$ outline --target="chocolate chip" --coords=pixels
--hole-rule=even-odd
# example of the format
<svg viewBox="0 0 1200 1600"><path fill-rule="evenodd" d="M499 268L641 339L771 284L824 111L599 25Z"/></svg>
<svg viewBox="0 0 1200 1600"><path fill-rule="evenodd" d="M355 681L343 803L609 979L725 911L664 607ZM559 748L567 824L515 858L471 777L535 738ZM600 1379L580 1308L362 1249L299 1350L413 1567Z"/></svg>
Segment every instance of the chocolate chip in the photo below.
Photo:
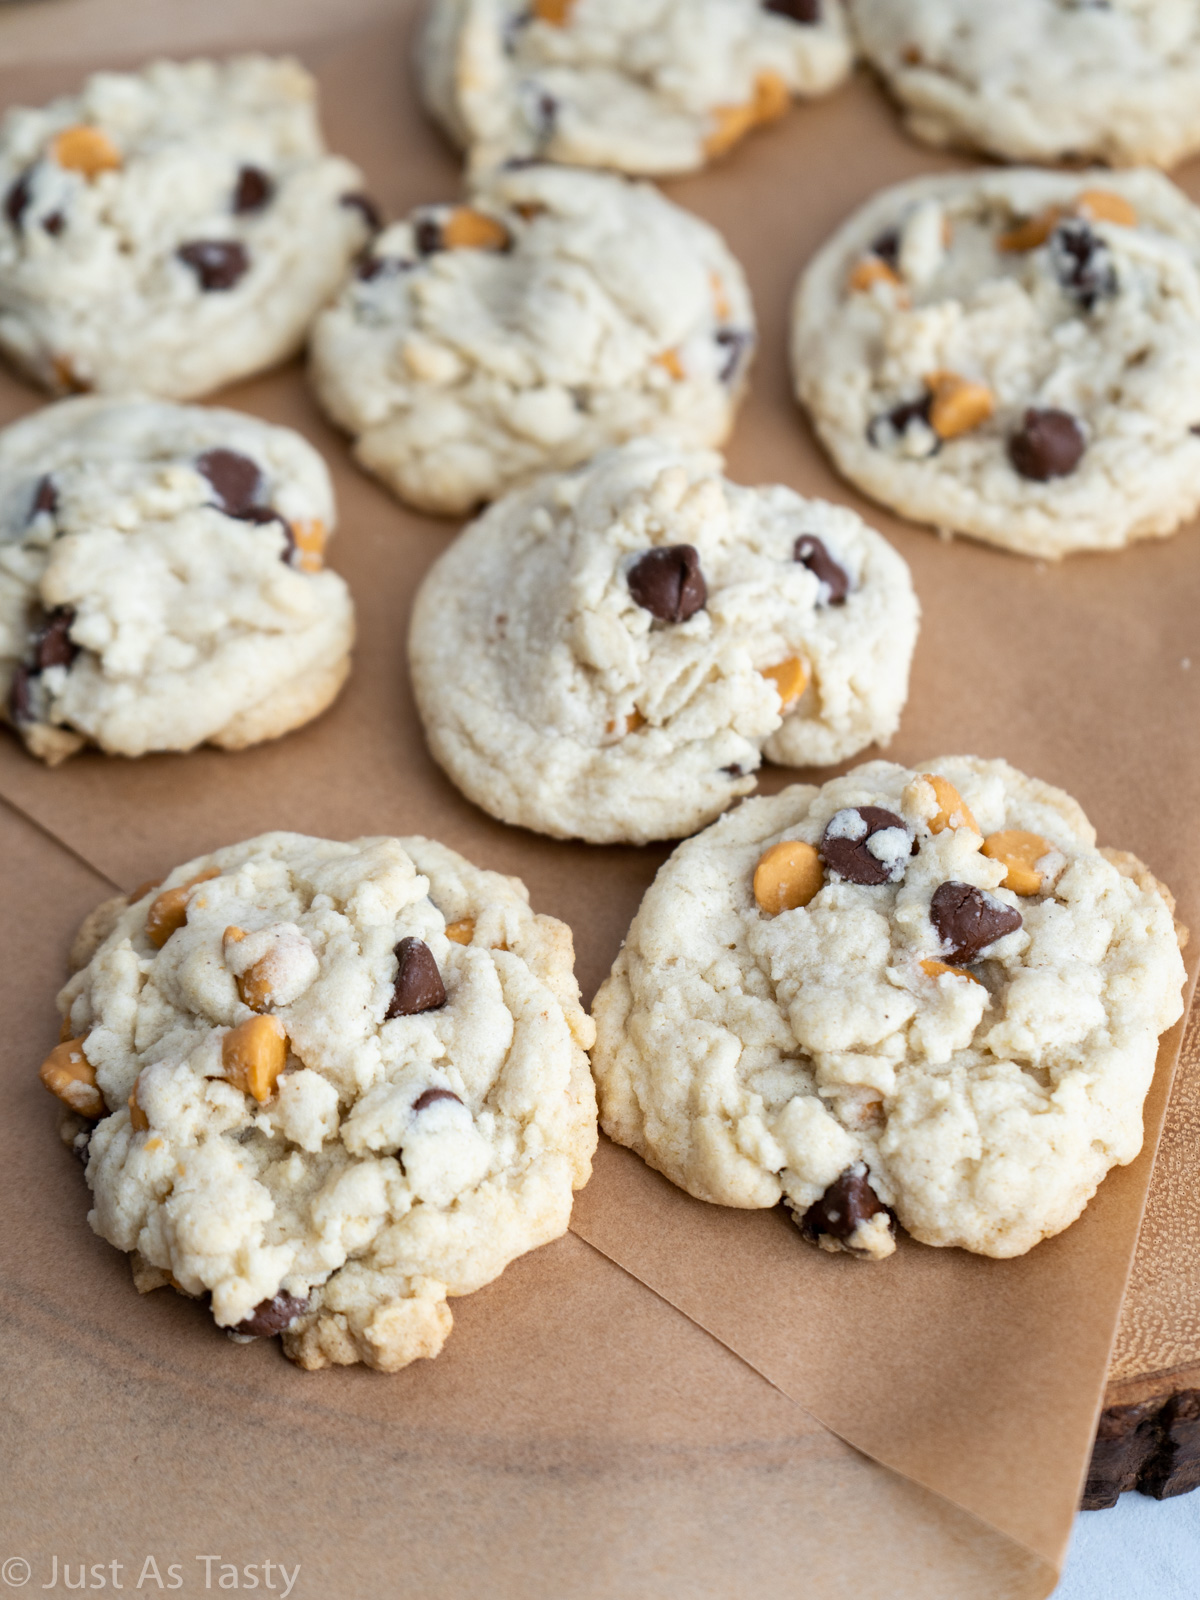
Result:
<svg viewBox="0 0 1200 1600"><path fill-rule="evenodd" d="M30 511L29 520L44 512L53 515L57 512L58 500L57 491L51 475L44 475L37 483Z"/></svg>
<svg viewBox="0 0 1200 1600"><path fill-rule="evenodd" d="M715 342L729 353L722 365L719 374L720 381L725 384L731 384L743 366L745 359L753 346L753 336L749 331L730 328L722 328L715 333Z"/></svg>
<svg viewBox="0 0 1200 1600"><path fill-rule="evenodd" d="M252 504L239 514L239 519L255 524L263 525L275 522L281 523L290 532L290 526L280 512L270 505L260 504Z"/></svg>
<svg viewBox="0 0 1200 1600"><path fill-rule="evenodd" d="M43 231L55 238L60 235L65 225L65 219L61 211L55 211L43 219L42 223Z"/></svg>
<svg viewBox="0 0 1200 1600"><path fill-rule="evenodd" d="M1025 411L1022 428L1008 440L1008 454L1013 467L1022 477L1041 482L1073 473L1087 448L1084 434L1076 418L1067 412L1055 409L1030 408Z"/></svg>
<svg viewBox="0 0 1200 1600"><path fill-rule="evenodd" d="M50 612L35 638L33 670L39 673L53 666L69 667L79 653L79 647L70 640L69 631L75 619L75 610L69 607L58 607Z"/></svg>
<svg viewBox="0 0 1200 1600"><path fill-rule="evenodd" d="M88 1128L75 1135L71 1145L72 1153L81 1164L86 1167L90 1156L90 1148L92 1129Z"/></svg>
<svg viewBox="0 0 1200 1600"><path fill-rule="evenodd" d="M286 1330L296 1319L307 1311L309 1304L308 1297L296 1297L281 1289L277 1294L257 1304L250 1315L232 1329L233 1333L254 1337L269 1337Z"/></svg>
<svg viewBox="0 0 1200 1600"><path fill-rule="evenodd" d="M212 486L218 507L229 516L257 520L257 502L262 483L262 472L253 460L237 452L218 447L205 453L196 460L196 468Z"/></svg>
<svg viewBox="0 0 1200 1600"><path fill-rule="evenodd" d="M30 202L32 187L30 171L26 171L15 180L6 193L4 204L5 215L14 229L19 229L25 212Z"/></svg>
<svg viewBox="0 0 1200 1600"><path fill-rule="evenodd" d="M821 0L764 0L764 8L767 12L780 15L800 24L811 25L819 23L821 19Z"/></svg>
<svg viewBox="0 0 1200 1600"><path fill-rule="evenodd" d="M870 245L870 252L894 270L898 267L901 238L899 229L894 227L883 231Z"/></svg>
<svg viewBox="0 0 1200 1600"><path fill-rule="evenodd" d="M382 215L376 203L364 192L354 192L341 195L339 202L341 206L359 211L367 225L374 232L380 231L383 225Z"/></svg>
<svg viewBox="0 0 1200 1600"><path fill-rule="evenodd" d="M231 240L206 240L192 242L179 247L176 255L195 272L204 291L224 291L233 288L248 270L250 265L249 254L240 242Z"/></svg>
<svg viewBox="0 0 1200 1600"><path fill-rule="evenodd" d="M28 666L20 663L15 670L9 694L9 711L12 722L18 726L31 723L36 720L33 712L31 684L34 674Z"/></svg>
<svg viewBox="0 0 1200 1600"><path fill-rule="evenodd" d="M722 773L736 779L744 776L744 770L740 764L734 763L720 769Z"/></svg>
<svg viewBox="0 0 1200 1600"><path fill-rule="evenodd" d="M442 1007L447 999L445 988L432 953L423 941L410 936L399 941L395 948L397 967L393 993L383 1020L422 1013Z"/></svg>
<svg viewBox="0 0 1200 1600"><path fill-rule="evenodd" d="M394 257L382 257L363 255L355 271L359 280L369 282L381 277L392 277L412 269L413 263Z"/></svg>
<svg viewBox="0 0 1200 1600"><path fill-rule="evenodd" d="M684 622L705 607L707 596L707 586L700 568L698 552L693 546L685 544L651 549L641 556L628 570L627 579L630 592L636 603L661 620L674 623Z"/></svg>
<svg viewBox="0 0 1200 1600"><path fill-rule="evenodd" d="M852 1236L860 1224L881 1213L891 1214L878 1198L869 1181L869 1169L861 1161L843 1171L805 1213L800 1224L804 1237L815 1243L822 1235L844 1241Z"/></svg>
<svg viewBox="0 0 1200 1600"><path fill-rule="evenodd" d="M412 1110L416 1113L439 1101L448 1100L461 1104L463 1103L460 1097L448 1089L437 1087L432 1087L423 1091L413 1103Z"/></svg>
<svg viewBox="0 0 1200 1600"><path fill-rule="evenodd" d="M239 170L233 198L233 210L236 215L260 211L270 203L275 191L275 183L266 172L256 166L246 165Z"/></svg>
<svg viewBox="0 0 1200 1600"><path fill-rule="evenodd" d="M933 433L930 422L933 395L927 391L922 395L912 400L901 402L886 412L872 418L867 427L868 440L877 447L882 447L903 438L912 424L918 422L924 425L930 436L930 455L940 448L940 442Z"/></svg>
<svg viewBox="0 0 1200 1600"><path fill-rule="evenodd" d="M550 138L555 131L558 119L559 103L555 96L544 90L538 94L534 106L537 133L540 140L544 142Z"/></svg>
<svg viewBox="0 0 1200 1600"><path fill-rule="evenodd" d="M1064 290L1086 311L1091 311L1098 299L1115 295L1118 285L1111 253L1104 241L1084 221L1070 220L1059 224L1050 238L1050 257L1056 275Z"/></svg>
<svg viewBox="0 0 1200 1600"><path fill-rule="evenodd" d="M417 223L415 229L415 240L419 253L425 256L445 250L445 244L441 226L437 218L423 217Z"/></svg>
<svg viewBox="0 0 1200 1600"><path fill-rule="evenodd" d="M820 854L826 865L844 879L857 884L876 886L901 880L908 857L917 853L918 847L902 818L881 807L863 806L841 810L830 819L820 845ZM870 850L869 841L879 834L889 830L901 830L905 842L889 841L897 847L880 857Z"/></svg>
<svg viewBox="0 0 1200 1600"><path fill-rule="evenodd" d="M821 539L816 536L807 534L797 537L794 548L794 560L803 565L816 576L827 591L826 605L844 605L850 587L848 575L832 557Z"/></svg>
<svg viewBox="0 0 1200 1600"><path fill-rule="evenodd" d="M983 891L965 884L951 881L940 884L932 897L930 911L931 920L942 942L945 959L952 962L969 962L994 942L1022 926L1022 918L1019 912Z"/></svg>

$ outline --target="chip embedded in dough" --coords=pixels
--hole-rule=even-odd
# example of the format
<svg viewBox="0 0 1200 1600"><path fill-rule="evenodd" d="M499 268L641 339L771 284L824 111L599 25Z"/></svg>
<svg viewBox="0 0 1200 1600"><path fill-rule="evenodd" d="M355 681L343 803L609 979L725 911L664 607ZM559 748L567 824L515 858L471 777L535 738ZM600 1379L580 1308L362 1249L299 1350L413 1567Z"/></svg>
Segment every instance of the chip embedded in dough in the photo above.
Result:
<svg viewBox="0 0 1200 1600"><path fill-rule="evenodd" d="M461 514L546 470L568 468L629 437L667 434L684 444L711 448L724 442L744 386L755 338L754 312L741 269L716 231L651 188L618 177L536 165L495 173L460 205L425 206L379 236L336 302L315 323L311 372L319 398L332 418L354 436L356 457L404 499L426 510Z"/></svg>
<svg viewBox="0 0 1200 1600"><path fill-rule="evenodd" d="M58 997L66 1037L104 1099L95 1127L76 1136L95 1201L89 1220L97 1233L131 1257L142 1290L169 1282L189 1296L208 1295L216 1324L239 1337L282 1333L286 1354L306 1369L359 1362L387 1372L438 1353L452 1325L446 1297L470 1293L496 1277L511 1260L566 1231L574 1190L586 1182L596 1141L596 1103L586 1057L595 1029L580 1007L569 928L530 910L522 882L479 868L428 838L367 838L345 843L274 832L190 862L107 918L108 932ZM42 1075L61 1099L63 1070ZM175 908L161 939L163 899Z"/></svg>
<svg viewBox="0 0 1200 1600"><path fill-rule="evenodd" d="M1182 963L1170 896L1134 858L1096 849L1093 828L1071 797L1000 762L955 756L908 768L876 760L818 788L797 785L772 798L753 799L677 850L659 873L593 1006L599 1034L593 1058L604 1130L699 1199L734 1207L770 1207L784 1199L807 1235L825 1248L877 1258L893 1250L894 1217L916 1240L1001 1257L1018 1255L1074 1222L1110 1168L1133 1160L1142 1143L1142 1107L1154 1073L1158 1036L1181 1016ZM780 911L755 899L756 865L782 840L799 840L821 854L825 883L805 904ZM1006 888L1008 847L1018 837L1024 859L1033 835L1041 839L1035 883Z"/></svg>
<svg viewBox="0 0 1200 1600"><path fill-rule="evenodd" d="M585 468L541 480L497 503L454 542L429 572L415 602L409 647L414 691L432 752L457 785L492 816L559 837L634 843L682 836L704 825L753 788L761 757L789 765L829 765L893 735L905 700L919 613L907 566L885 540L849 509L803 498L787 487L743 488L723 477L720 457L640 440L603 454Z"/></svg>
<svg viewBox="0 0 1200 1600"><path fill-rule="evenodd" d="M13 109L0 124L0 350L37 382L54 392L143 392L174 399L193 398L283 360L302 346L311 322L372 230L357 167L326 152L317 120L315 83L295 60L249 56L226 61L157 62L136 73L98 72L77 92L36 109Z"/></svg>
<svg viewBox="0 0 1200 1600"><path fill-rule="evenodd" d="M793 97L813 97L835 88L850 71L852 52L842 0L621 0L432 0L419 46L418 62L423 95L429 109L478 169L532 156L567 165L603 167L638 175L662 175L693 170L722 154L753 128L782 114Z"/></svg>
<svg viewBox="0 0 1200 1600"><path fill-rule="evenodd" d="M861 48L904 108L908 127L918 137L938 145L958 144L1017 161L1046 162L1092 159L1116 165L1172 166L1200 146L1200 11L1192 0L1008 0L1002 5L981 4L978 0L850 0L851 19Z"/></svg>
<svg viewBox="0 0 1200 1600"><path fill-rule="evenodd" d="M342 577L323 569L323 548L337 521L328 471L316 451L295 432L233 411L181 406L164 401L94 397L60 401L0 431L0 718L12 724L32 753L53 765L88 743L127 757L212 743L232 750L278 736L314 718L332 702L347 676L354 637L354 607Z"/></svg>
<svg viewBox="0 0 1200 1600"><path fill-rule="evenodd" d="M839 469L858 487L907 517L1038 557L1055 559L1073 551L1117 549L1139 539L1170 534L1200 507L1200 211L1168 179L1153 171L1058 173L1012 169L918 179L881 192L848 221L803 272L793 301L792 356L796 390Z"/></svg>

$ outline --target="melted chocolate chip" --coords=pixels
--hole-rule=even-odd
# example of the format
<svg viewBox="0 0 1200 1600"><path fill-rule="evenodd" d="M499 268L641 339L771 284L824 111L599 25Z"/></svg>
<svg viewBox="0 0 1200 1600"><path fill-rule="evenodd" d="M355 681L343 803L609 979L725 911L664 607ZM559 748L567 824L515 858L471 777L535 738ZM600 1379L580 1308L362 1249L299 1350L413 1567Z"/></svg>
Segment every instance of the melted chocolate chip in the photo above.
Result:
<svg viewBox="0 0 1200 1600"><path fill-rule="evenodd" d="M1022 477L1041 482L1073 473L1086 450L1086 442L1082 429L1074 416L1062 410L1031 408L1025 412L1022 428L1008 440L1008 454L1012 465Z"/></svg>
<svg viewBox="0 0 1200 1600"><path fill-rule="evenodd" d="M447 1100L462 1104L461 1097L447 1089L439 1087L431 1087L422 1092L414 1102L412 1108L414 1113L420 1112L438 1101Z"/></svg>
<svg viewBox="0 0 1200 1600"><path fill-rule="evenodd" d="M673 623L684 622L703 608L707 600L707 586L700 568L698 552L693 546L684 544L650 549L628 569L627 579L630 592L635 602L660 620Z"/></svg>
<svg viewBox="0 0 1200 1600"><path fill-rule="evenodd" d="M367 282L373 281L381 277L392 277L411 269L413 263L394 257L365 255L360 260L355 272L359 280Z"/></svg>
<svg viewBox="0 0 1200 1600"><path fill-rule="evenodd" d="M983 891L965 884L951 881L941 884L933 894L930 911L931 920L942 942L945 959L951 962L969 962L994 942L1022 926L1022 918L1019 912Z"/></svg>
<svg viewBox="0 0 1200 1600"><path fill-rule="evenodd" d="M258 497L262 484L262 472L253 460L232 450L217 448L204 453L196 461L196 468L212 486L218 507L230 517L258 520Z"/></svg>
<svg viewBox="0 0 1200 1600"><path fill-rule="evenodd" d="M42 513L56 514L58 503L57 491L51 475L45 475L38 481L30 511L30 520Z"/></svg>
<svg viewBox="0 0 1200 1600"><path fill-rule="evenodd" d="M1064 290L1086 311L1090 311L1099 299L1113 296L1117 291L1117 277L1110 250L1103 240L1083 220L1069 220L1059 224L1050 239L1050 257L1056 275Z"/></svg>
<svg viewBox="0 0 1200 1600"><path fill-rule="evenodd" d="M395 948L397 968L393 992L384 1020L438 1009L446 1003L447 997L445 988L432 953L423 941L410 936L399 941Z"/></svg>
<svg viewBox="0 0 1200 1600"><path fill-rule="evenodd" d="M753 336L749 331L731 328L722 328L715 333L715 343L728 352L719 372L720 381L727 385L732 383L741 370L754 342Z"/></svg>
<svg viewBox="0 0 1200 1600"><path fill-rule="evenodd" d="M367 225L374 232L380 231L383 225L382 215L376 203L364 192L354 192L342 195L339 200L340 206L359 211Z"/></svg>
<svg viewBox="0 0 1200 1600"><path fill-rule="evenodd" d="M906 840L912 839L903 818L880 807L863 806L841 810L829 821L820 846L820 854L825 864L842 878L854 883L871 886L901 881L908 857L918 852L916 840L883 860L869 849L869 842L875 835L888 830L901 830Z"/></svg>
<svg viewBox="0 0 1200 1600"><path fill-rule="evenodd" d="M869 442L878 447L889 442L886 436L890 432L897 438L902 438L912 423L919 421L928 428L933 398L931 393L927 391L922 395L912 400L899 403L890 410L871 419L867 431ZM940 447L940 441L935 441L930 453Z"/></svg>
<svg viewBox="0 0 1200 1600"><path fill-rule="evenodd" d="M69 631L75 619L75 610L70 607L58 607L50 612L35 638L33 670L38 673L55 666L69 667L79 653L79 647L70 640Z"/></svg>
<svg viewBox="0 0 1200 1600"><path fill-rule="evenodd" d="M870 244L870 252L894 270L898 267L901 238L899 229L894 227L884 231Z"/></svg>
<svg viewBox="0 0 1200 1600"><path fill-rule="evenodd" d="M34 675L28 666L21 664L15 670L9 694L9 713L14 724L20 726L34 721L31 686Z"/></svg>
<svg viewBox="0 0 1200 1600"><path fill-rule="evenodd" d="M65 219L61 211L55 211L43 219L42 224L43 230L53 237L59 236L62 232L65 225Z"/></svg>
<svg viewBox="0 0 1200 1600"><path fill-rule="evenodd" d="M869 1181L869 1170L861 1161L842 1172L815 1203L805 1212L800 1224L804 1237L815 1243L822 1235L845 1241L851 1237L859 1225L880 1213L891 1214L875 1193Z"/></svg>
<svg viewBox="0 0 1200 1600"><path fill-rule="evenodd" d="M234 192L232 208L235 214L253 213L262 210L270 203L275 191L275 183L266 172L255 166L247 165L240 168Z"/></svg>
<svg viewBox="0 0 1200 1600"><path fill-rule="evenodd" d="M744 770L740 764L734 763L720 769L722 773L736 779L744 776Z"/></svg>
<svg viewBox="0 0 1200 1600"><path fill-rule="evenodd" d="M767 12L780 15L800 24L811 25L819 23L821 19L821 0L764 0L764 8Z"/></svg>
<svg viewBox="0 0 1200 1600"><path fill-rule="evenodd" d="M27 170L13 182L6 194L4 204L4 214L15 230L20 228L24 214L31 200L31 173Z"/></svg>
<svg viewBox="0 0 1200 1600"><path fill-rule="evenodd" d="M426 217L420 219L415 226L415 240L419 253L425 257L446 249L441 225L436 218Z"/></svg>
<svg viewBox="0 0 1200 1600"><path fill-rule="evenodd" d="M236 240L202 240L180 246L176 253L183 262L194 270L204 291L225 291L234 287L249 269L250 259L245 247Z"/></svg>
<svg viewBox="0 0 1200 1600"><path fill-rule="evenodd" d="M850 587L848 575L832 557L821 539L816 536L804 534L798 537L794 547L794 560L803 565L814 574L827 591L826 603L830 605L844 605Z"/></svg>
<svg viewBox="0 0 1200 1600"><path fill-rule="evenodd" d="M232 1329L234 1333L254 1337L269 1337L284 1331L300 1316L307 1311L309 1304L308 1297L296 1297L281 1289L277 1294L259 1303L247 1318Z"/></svg>

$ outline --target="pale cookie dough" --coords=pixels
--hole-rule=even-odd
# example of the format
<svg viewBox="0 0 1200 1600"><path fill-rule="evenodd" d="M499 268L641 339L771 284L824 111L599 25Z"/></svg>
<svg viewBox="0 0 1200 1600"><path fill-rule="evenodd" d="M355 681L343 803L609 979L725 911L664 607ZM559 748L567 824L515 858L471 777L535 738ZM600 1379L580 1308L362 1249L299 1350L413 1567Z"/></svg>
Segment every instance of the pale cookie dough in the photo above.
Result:
<svg viewBox="0 0 1200 1600"><path fill-rule="evenodd" d="M323 548L337 518L325 462L299 434L239 413L149 400L96 397L60 401L0 431L0 718L12 724L32 753L53 765L88 743L126 757L211 743L233 749L276 737L317 716L335 697L347 676L354 637L353 604L343 579L323 568Z"/></svg>
<svg viewBox="0 0 1200 1600"><path fill-rule="evenodd" d="M1194 0L1007 0L1000 6L975 0L850 0L851 17L860 45L905 110L908 128L918 137L938 145L962 144L1012 160L1042 162L1087 158L1121 165L1145 163L1170 167L1200 146L1200 9Z"/></svg>
<svg viewBox="0 0 1200 1600"><path fill-rule="evenodd" d="M792 355L797 392L840 470L859 488L906 516L1039 557L1058 558L1076 549L1117 549L1137 539L1169 534L1200 507L1200 211L1158 172L1055 174L1023 169L922 178L882 192L852 217L806 268L794 297Z"/></svg>
<svg viewBox="0 0 1200 1600"><path fill-rule="evenodd" d="M139 391L176 399L193 398L287 358L303 345L310 323L372 231L372 207L359 192L362 176L349 162L327 155L317 120L314 81L295 60L250 56L229 61L158 62L135 74L97 73L78 92L37 109L13 109L0 124L0 349L29 376L54 392Z"/></svg>
<svg viewBox="0 0 1200 1600"><path fill-rule="evenodd" d="M852 52L841 0L532 0L432 0L419 49L419 75L428 108L477 168L532 156L570 165L604 167L641 175L689 172L722 154L754 127L782 115L793 97L813 97L835 88L850 71Z"/></svg>
<svg viewBox="0 0 1200 1600"><path fill-rule="evenodd" d="M460 514L545 470L570 467L614 443L645 434L668 434L686 445L719 446L729 432L755 343L754 313L742 271L717 232L648 186L609 176L536 165L494 174L462 205L425 206L378 237L336 304L318 318L312 341L312 376L319 398L332 418L355 437L356 457L404 499L426 510Z"/></svg>
<svg viewBox="0 0 1200 1600"><path fill-rule="evenodd" d="M920 613L906 563L883 539L847 508L804 498L784 486L745 489L722 477L720 457L646 440L614 449L575 473L548 477L496 504L451 545L427 575L415 603L409 645L413 686L431 750L461 790L495 817L548 834L603 843L680 837L704 825L753 788L761 758L792 765L830 765L895 732L904 702Z"/></svg>
<svg viewBox="0 0 1200 1600"><path fill-rule="evenodd" d="M521 881L480 869L428 838L368 838L345 843L274 832L199 858L90 918L77 952L87 962L59 994L64 1040L42 1066L42 1080L68 1108L67 1130L87 1164L94 1231L131 1257L140 1290L166 1284L209 1301L216 1324L239 1337L282 1333L286 1354L306 1369L361 1362L387 1372L438 1353L452 1326L446 1297L470 1293L495 1278L512 1259L566 1232L574 1190L586 1182L597 1135L595 1098L586 1057L595 1029L580 1007L569 928L531 910Z"/></svg>
<svg viewBox="0 0 1200 1600"><path fill-rule="evenodd" d="M1095 849L1094 831L1074 799L999 762L955 756L909 769L876 760L818 788L797 785L772 798L752 799L674 853L647 894L593 1009L599 1032L593 1059L604 1130L701 1200L746 1208L788 1204L805 1233L826 1248L877 1258L893 1250L894 1218L917 1240L1002 1257L1018 1255L1074 1222L1110 1168L1133 1160L1142 1144L1142 1106L1154 1073L1158 1036L1181 1015L1182 966L1170 895L1134 857Z"/></svg>

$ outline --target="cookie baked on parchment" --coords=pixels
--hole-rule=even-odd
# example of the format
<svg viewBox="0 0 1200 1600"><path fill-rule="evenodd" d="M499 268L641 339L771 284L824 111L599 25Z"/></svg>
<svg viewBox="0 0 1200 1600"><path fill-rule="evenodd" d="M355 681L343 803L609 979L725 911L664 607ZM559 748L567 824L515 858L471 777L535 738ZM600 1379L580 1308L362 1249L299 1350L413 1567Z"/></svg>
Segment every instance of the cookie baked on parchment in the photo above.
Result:
<svg viewBox="0 0 1200 1600"><path fill-rule="evenodd" d="M641 440L606 453L572 473L547 477L497 503L447 548L426 577L415 601L409 645L413 687L432 753L465 794L495 817L555 836L638 843L692 833L752 789L761 758L792 765L831 765L894 733L904 702L920 614L907 566L884 539L847 508L803 498L787 487L742 488L724 477L719 456Z"/></svg>
<svg viewBox="0 0 1200 1600"><path fill-rule="evenodd" d="M354 436L356 457L404 499L426 510L462 513L545 470L567 468L630 436L666 433L691 446L719 446L729 432L754 345L754 314L742 271L715 229L665 199L656 189L617 177L534 164L493 174L461 205L425 206L378 237L334 306L318 317L312 340L312 376L319 398L332 418Z"/></svg>
<svg viewBox="0 0 1200 1600"><path fill-rule="evenodd" d="M796 289L791 352L797 393L839 469L859 488L903 515L1039 557L1056 558L1075 550L1119 548L1137 539L1169 534L1200 507L1200 212L1168 179L1153 171L1066 174L1016 168L923 178L881 192L849 219L806 269Z"/></svg>
<svg viewBox="0 0 1200 1600"><path fill-rule="evenodd" d="M859 45L904 108L909 130L931 143L964 145L1016 161L1100 160L1115 165L1172 165L1200 146L1200 11L1192 0L1014 0L995 6L971 0L848 0Z"/></svg>
<svg viewBox="0 0 1200 1600"><path fill-rule="evenodd" d="M580 1007L569 928L531 910L521 881L482 870L428 838L367 838L345 843L274 832L187 862L163 881L97 909L81 931L74 960L84 963L59 995L63 1040L41 1067L42 1080L68 1110L63 1132L86 1162L94 1231L130 1255L139 1290L166 1285L209 1301L216 1325L241 1338L283 1333L285 1352L306 1369L361 1362L388 1372L439 1351L452 1326L447 1300L493 1280L512 1259L566 1231L574 1190L586 1181L596 1140L595 1098L585 1053L595 1030Z"/></svg>
<svg viewBox="0 0 1200 1600"><path fill-rule="evenodd" d="M432 0L419 48L419 74L426 104L476 168L532 156L564 164L603 167L645 176L694 170L724 153L753 128L783 114L793 97L812 97L837 87L850 70L852 52L841 0L532 0Z"/></svg>
<svg viewBox="0 0 1200 1600"><path fill-rule="evenodd" d="M896 1221L918 1240L999 1257L1018 1255L1074 1222L1110 1168L1131 1162L1142 1144L1142 1108L1155 1068L1158 1036L1181 1016L1182 964L1171 896L1131 854L1096 848L1094 831L1074 799L999 762L955 756L908 768L876 760L826 784L751 800L673 853L648 892L593 1009L599 1032L593 1058L604 1130L701 1200L748 1208L787 1203L805 1234L823 1247L879 1259L893 1250Z"/></svg>
<svg viewBox="0 0 1200 1600"><path fill-rule="evenodd" d="M295 60L249 56L226 61L157 62L136 73L98 72L78 92L37 109L13 109L0 124L0 351L52 392L139 391L176 399L195 397L287 358L302 346L311 320L339 284L348 264L373 231L373 209L360 193L361 173L349 162L327 154L317 121L314 80Z"/></svg>
<svg viewBox="0 0 1200 1600"><path fill-rule="evenodd" d="M32 753L53 765L89 743L121 756L190 748L206 742L235 749L276 737L317 716L335 697L348 674L354 634L354 608L344 580L323 568L323 549L336 520L330 477L318 453L296 433L236 412L152 400L82 397L48 406L0 432L0 719L10 722Z"/></svg>

